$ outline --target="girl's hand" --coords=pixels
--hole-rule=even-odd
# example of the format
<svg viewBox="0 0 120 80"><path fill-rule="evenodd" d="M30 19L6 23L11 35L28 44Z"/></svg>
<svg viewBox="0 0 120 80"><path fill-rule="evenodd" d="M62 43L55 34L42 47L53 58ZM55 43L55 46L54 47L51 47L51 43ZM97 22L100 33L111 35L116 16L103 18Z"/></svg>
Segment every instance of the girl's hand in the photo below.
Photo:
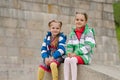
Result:
<svg viewBox="0 0 120 80"><path fill-rule="evenodd" d="M48 65L49 65L50 62L49 58L45 58L45 64Z"/></svg>
<svg viewBox="0 0 120 80"><path fill-rule="evenodd" d="M72 57L76 56L76 54L74 53L72 53L71 56Z"/></svg>
<svg viewBox="0 0 120 80"><path fill-rule="evenodd" d="M77 55L74 53L68 53L68 55L67 56L71 58L72 57L73 57Z"/></svg>
<svg viewBox="0 0 120 80"><path fill-rule="evenodd" d="M50 62L54 60L54 57L51 57L49 58Z"/></svg>
<svg viewBox="0 0 120 80"><path fill-rule="evenodd" d="M71 53L68 53L67 56L70 57Z"/></svg>

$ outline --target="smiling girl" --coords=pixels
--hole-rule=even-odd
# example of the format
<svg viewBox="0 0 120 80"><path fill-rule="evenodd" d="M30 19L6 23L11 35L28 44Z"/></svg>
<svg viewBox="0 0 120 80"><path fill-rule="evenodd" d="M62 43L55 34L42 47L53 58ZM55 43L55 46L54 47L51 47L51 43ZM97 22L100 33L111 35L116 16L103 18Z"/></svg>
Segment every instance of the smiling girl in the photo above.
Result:
<svg viewBox="0 0 120 80"><path fill-rule="evenodd" d="M71 70L72 80L77 80L77 65L80 64L89 64L91 61L91 57L92 49L95 45L94 34L92 29L88 27L87 23L88 19L88 18L86 13L81 13L77 12L75 18L75 26L72 30L69 36L68 42L67 45L67 52L66 50L67 57L65 58L64 67L64 80L70 80L69 77L69 68L71 68Z"/></svg>
<svg viewBox="0 0 120 80"><path fill-rule="evenodd" d="M57 68L60 64L61 63L63 62L63 58L62 57L65 53L65 46L64 48L66 41L66 37L63 33L59 32L61 31L62 23L62 22L54 20L53 20L48 23L49 29L49 30L46 36L45 37L44 41L41 48L41 54L43 61L40 65L38 69L38 80L43 80L45 71L53 73L52 74L52 76L53 80L58 80L58 68Z"/></svg>

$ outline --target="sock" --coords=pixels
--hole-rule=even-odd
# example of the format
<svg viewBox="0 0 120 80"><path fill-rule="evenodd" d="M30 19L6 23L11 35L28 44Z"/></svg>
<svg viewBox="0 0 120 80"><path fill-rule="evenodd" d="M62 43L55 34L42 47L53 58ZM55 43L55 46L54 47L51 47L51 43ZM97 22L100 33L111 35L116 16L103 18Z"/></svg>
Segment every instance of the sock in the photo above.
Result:
<svg viewBox="0 0 120 80"><path fill-rule="evenodd" d="M71 69L72 76L72 80L77 80L77 61L78 63L77 58L73 57L72 57L70 61Z"/></svg>
<svg viewBox="0 0 120 80"><path fill-rule="evenodd" d="M58 80L58 73L57 64L54 62L53 61L50 65L51 70L52 74L52 76L53 80Z"/></svg>
<svg viewBox="0 0 120 80"><path fill-rule="evenodd" d="M45 71L43 71L45 70L39 67L38 70L38 80L43 80Z"/></svg>
<svg viewBox="0 0 120 80"><path fill-rule="evenodd" d="M66 59L65 57L64 66L64 80L69 80L69 76L70 72L69 74L70 70L69 67L70 69L70 58L68 56Z"/></svg>

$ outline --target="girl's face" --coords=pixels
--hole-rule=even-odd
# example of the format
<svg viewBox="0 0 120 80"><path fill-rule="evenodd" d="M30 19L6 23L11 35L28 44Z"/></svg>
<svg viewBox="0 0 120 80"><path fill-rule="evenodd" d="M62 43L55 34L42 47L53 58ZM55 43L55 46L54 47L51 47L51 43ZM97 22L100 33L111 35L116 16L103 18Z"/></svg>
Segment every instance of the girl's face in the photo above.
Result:
<svg viewBox="0 0 120 80"><path fill-rule="evenodd" d="M86 25L87 21L85 18L86 17L82 14L76 14L75 21L76 28L80 28Z"/></svg>
<svg viewBox="0 0 120 80"><path fill-rule="evenodd" d="M59 23L53 22L50 24L50 30L52 34L53 37L57 36L60 32L61 28Z"/></svg>

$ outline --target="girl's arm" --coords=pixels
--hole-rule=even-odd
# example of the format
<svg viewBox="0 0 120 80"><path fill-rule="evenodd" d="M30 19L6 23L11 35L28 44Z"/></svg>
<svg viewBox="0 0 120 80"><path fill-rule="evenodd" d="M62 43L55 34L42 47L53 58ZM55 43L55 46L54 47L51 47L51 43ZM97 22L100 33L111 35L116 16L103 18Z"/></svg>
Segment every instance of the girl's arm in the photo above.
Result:
<svg viewBox="0 0 120 80"><path fill-rule="evenodd" d="M72 54L74 50L73 40L71 36L69 36L68 42L66 47L67 47L66 53L69 58L70 54Z"/></svg>
<svg viewBox="0 0 120 80"><path fill-rule="evenodd" d="M49 55L47 53L47 46L46 42L46 38L45 36L44 42L42 44L41 51L41 55L43 59L47 58Z"/></svg>
<svg viewBox="0 0 120 80"><path fill-rule="evenodd" d="M53 59L55 59L63 55L64 53L65 55L65 49L66 37L65 35L60 35L59 39L58 46L57 50L54 52L52 56L55 58Z"/></svg>

